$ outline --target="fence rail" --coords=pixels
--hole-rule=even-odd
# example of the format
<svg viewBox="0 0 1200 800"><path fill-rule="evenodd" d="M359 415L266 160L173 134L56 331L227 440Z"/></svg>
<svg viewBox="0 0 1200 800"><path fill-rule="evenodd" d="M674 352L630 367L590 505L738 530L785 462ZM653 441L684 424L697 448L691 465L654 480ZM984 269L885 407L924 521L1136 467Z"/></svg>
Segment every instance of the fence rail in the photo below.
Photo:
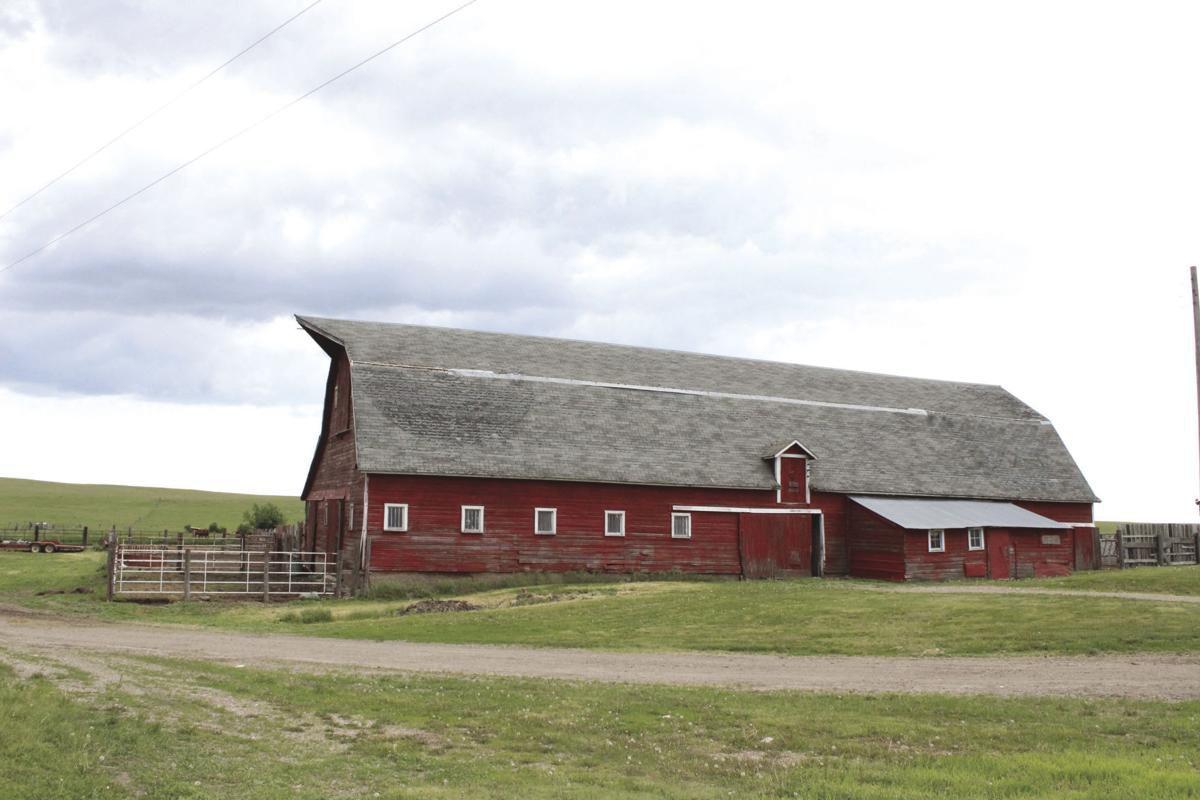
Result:
<svg viewBox="0 0 1200 800"><path fill-rule="evenodd" d="M1119 526L1115 534L1101 537L1101 555L1103 567L1115 567L1194 565L1200 563L1200 525L1186 524L1129 523Z"/></svg>
<svg viewBox="0 0 1200 800"><path fill-rule="evenodd" d="M135 545L118 542L110 551L109 596L180 598L189 599L193 596L260 596L264 601L273 596L328 595L334 592L332 565L327 553L272 550L232 551L216 548L171 547Z"/></svg>

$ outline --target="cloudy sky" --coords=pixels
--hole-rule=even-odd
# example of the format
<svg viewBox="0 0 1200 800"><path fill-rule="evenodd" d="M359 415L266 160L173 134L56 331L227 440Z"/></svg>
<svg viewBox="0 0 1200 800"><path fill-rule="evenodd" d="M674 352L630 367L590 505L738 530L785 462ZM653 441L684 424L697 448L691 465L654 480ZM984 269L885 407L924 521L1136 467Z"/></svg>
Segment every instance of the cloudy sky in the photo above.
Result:
<svg viewBox="0 0 1200 800"><path fill-rule="evenodd" d="M966 3L541 2L483 0L172 177L58 245L0 274L0 476L297 494L317 433L326 358L289 317L296 312L594 339L1004 385L1054 421L1102 499L1100 517L1192 520L1197 489L1196 393L1187 266L1200 260L1200 125L1194 40L1200 17L1194 4ZM0 213L312 0L214 0L204 4L116 0L5 0L0 14ZM458 3L326 0L46 192L0 220L0 265L8 263Z"/></svg>

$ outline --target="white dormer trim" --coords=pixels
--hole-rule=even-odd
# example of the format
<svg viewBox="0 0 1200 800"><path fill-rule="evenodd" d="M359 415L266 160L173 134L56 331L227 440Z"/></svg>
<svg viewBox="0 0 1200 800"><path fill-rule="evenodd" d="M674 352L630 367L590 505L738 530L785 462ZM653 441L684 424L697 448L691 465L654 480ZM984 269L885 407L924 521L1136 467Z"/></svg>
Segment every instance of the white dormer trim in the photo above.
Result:
<svg viewBox="0 0 1200 800"><path fill-rule="evenodd" d="M782 503L782 459L788 458L804 460L804 472L805 504L811 504L811 489L810 485L811 471L810 460L817 458L810 449L797 440L793 440L776 451L773 455L765 456L764 460L771 459L774 463L774 476L776 487L776 504ZM785 452L794 447L800 448L804 454L792 454Z"/></svg>
<svg viewBox="0 0 1200 800"><path fill-rule="evenodd" d="M798 440L794 439L789 442L772 453L764 456L764 460L777 459L781 457L813 458L817 458L813 451ZM798 447L803 451L805 455L785 454L785 452L793 447Z"/></svg>

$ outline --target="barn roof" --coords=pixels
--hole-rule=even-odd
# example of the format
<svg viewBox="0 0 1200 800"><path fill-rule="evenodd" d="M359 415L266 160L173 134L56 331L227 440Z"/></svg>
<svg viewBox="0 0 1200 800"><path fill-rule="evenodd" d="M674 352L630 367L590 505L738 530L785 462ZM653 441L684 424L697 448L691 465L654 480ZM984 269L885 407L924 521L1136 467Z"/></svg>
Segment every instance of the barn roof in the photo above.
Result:
<svg viewBox="0 0 1200 800"><path fill-rule="evenodd" d="M408 325L296 317L313 336L344 347L350 361L359 468L365 472L449 475L765 489L775 488L773 470L761 456L781 441L799 440L821 456L812 465L811 488L831 492L1093 502L1095 496L1049 421L999 386L948 382L609 344Z"/></svg>

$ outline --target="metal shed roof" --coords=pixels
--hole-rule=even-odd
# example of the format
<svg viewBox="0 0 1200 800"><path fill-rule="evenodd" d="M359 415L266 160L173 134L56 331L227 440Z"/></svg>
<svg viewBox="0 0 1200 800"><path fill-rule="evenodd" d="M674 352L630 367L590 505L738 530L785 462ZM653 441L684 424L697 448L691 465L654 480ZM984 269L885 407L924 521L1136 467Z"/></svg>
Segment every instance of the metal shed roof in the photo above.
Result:
<svg viewBox="0 0 1200 800"><path fill-rule="evenodd" d="M974 527L1026 528L1043 529L1071 529L1071 525L1055 521L1007 502L966 500L851 496L851 500L905 529L950 529Z"/></svg>

